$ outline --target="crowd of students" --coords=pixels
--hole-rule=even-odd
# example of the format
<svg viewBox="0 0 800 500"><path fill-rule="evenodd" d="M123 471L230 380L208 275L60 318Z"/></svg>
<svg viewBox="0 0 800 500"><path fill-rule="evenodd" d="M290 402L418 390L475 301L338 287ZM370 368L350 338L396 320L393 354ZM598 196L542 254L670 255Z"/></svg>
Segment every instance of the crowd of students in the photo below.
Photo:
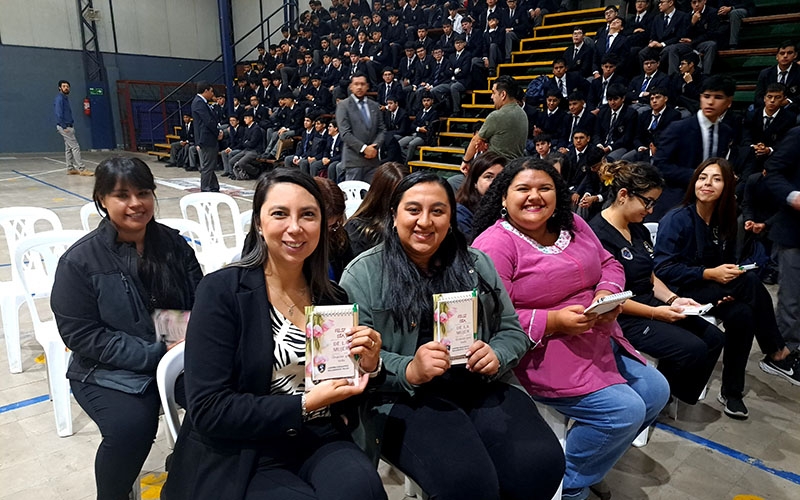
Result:
<svg viewBox="0 0 800 500"><path fill-rule="evenodd" d="M384 457L435 498L550 498L562 483L564 499L586 499L642 430L652 424L671 396L695 405L722 355L722 385L718 398L727 417L747 419L745 376L753 339L762 351L761 370L800 386L797 277L800 218L800 170L791 157L800 132L796 124L796 51L793 42L780 44L776 66L761 71L756 104L743 119L730 110L736 83L727 78L697 71L699 54L707 65L709 44L676 49L680 68L660 76L660 65L672 65L670 43L631 45L620 53L640 62L643 71L626 87L613 53L574 62L588 42L577 28L563 58L556 59L538 111L504 75L491 88L496 109L465 152L464 175L445 180L432 172L409 173L403 161L430 123L399 125L398 162L386 162L370 172L371 186L360 208L346 220L337 169L345 169L337 121L326 118L325 98L290 90L294 79L319 89L325 68L303 72L317 57L334 65L336 44L336 21L358 52L348 52L361 99L372 74L384 76L377 93L387 123L396 124L404 106L417 102L416 117L453 111L458 102L427 77L411 84L366 55L367 36L399 60L398 70L424 67L429 47L438 65L446 48L427 38L427 27L441 10L443 23L461 21L451 58L482 33L473 29L473 14L490 28L517 14L514 0L503 7L490 0L474 13L402 2L384 18L357 0L337 2L326 16L318 0L313 0L295 39L292 31L245 73L248 79L234 99L247 129L240 135L237 116L228 117L230 142L221 150L225 173L237 178L261 174L247 167L256 155L276 156L280 139L301 134L297 149L256 182L251 223L240 261L201 279L190 247L154 219L155 183L147 165L136 159L113 157L97 166L93 199L105 217L98 228L71 248L60 261L52 296L53 311L64 342L74 353L68 374L77 400L104 433L95 468L99 499L125 499L154 439L158 407L153 378L158 359L174 345L155 340L149 318L155 309L192 309L186 335L184 419L162 498L367 498L387 498L374 465ZM349 353L358 361L359 377L305 385L306 305L358 303L360 325L347 332ZM476 334L463 365L452 364L447 346L435 340L432 294L472 290L477 294ZM563 449L540 415L534 400L574 419ZM501 117L528 117L529 156L523 155L524 137L502 137ZM636 297L600 315L585 310L597 300L627 289ZM614 8L607 9L608 33L594 42L614 47L624 35ZM405 22L396 32L420 38L411 47L379 43L402 14ZM658 6L669 24L702 18L703 8L682 17L669 0ZM780 262L777 314L762 280L776 279L769 259ZM549 10L534 4L519 6L528 27ZM471 58L471 72L504 55ZM706 308L724 330L692 312ZM257 71L274 63L273 71L258 86ZM640 352L660 359L658 369L646 365ZM643 223L660 221L656 241ZM287 63L291 48L302 53L295 67ZM184 141L190 145L191 119L187 115ZM278 109L260 102L277 94ZM636 2L637 15L645 18L646 2ZM752 261L772 272L747 271ZM357 30L374 25L377 35ZM185 150L174 146L175 162Z"/></svg>

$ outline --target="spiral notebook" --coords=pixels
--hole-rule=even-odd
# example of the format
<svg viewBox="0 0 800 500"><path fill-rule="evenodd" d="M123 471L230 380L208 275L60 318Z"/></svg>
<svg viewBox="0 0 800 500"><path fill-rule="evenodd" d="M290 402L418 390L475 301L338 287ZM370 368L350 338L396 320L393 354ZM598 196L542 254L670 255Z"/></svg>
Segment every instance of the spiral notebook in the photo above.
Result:
<svg viewBox="0 0 800 500"><path fill-rule="evenodd" d="M358 368L357 361L350 355L347 343L348 332L358 325L358 304L349 305L317 306L313 305L305 307L306 341L306 387L331 379L351 379L354 383L358 376Z"/></svg>
<svg viewBox="0 0 800 500"><path fill-rule="evenodd" d="M477 290L437 294L433 295L434 325L434 339L446 346L450 354L451 365L461 365L467 362L466 353L477 338Z"/></svg>

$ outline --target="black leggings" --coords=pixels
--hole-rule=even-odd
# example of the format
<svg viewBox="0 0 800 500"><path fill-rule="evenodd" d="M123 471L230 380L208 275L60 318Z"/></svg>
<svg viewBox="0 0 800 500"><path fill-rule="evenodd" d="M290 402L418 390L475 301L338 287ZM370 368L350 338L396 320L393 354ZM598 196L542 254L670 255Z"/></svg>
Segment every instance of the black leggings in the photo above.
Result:
<svg viewBox="0 0 800 500"><path fill-rule="evenodd" d="M431 500L468 499L494 500L499 499L551 499L564 476L565 460L561 446L527 394L504 383L496 382L475 387L469 392L422 394L403 398L392 407L385 429L382 453L385 458L419 484Z"/></svg>
<svg viewBox="0 0 800 500"><path fill-rule="evenodd" d="M725 285L707 280L699 284L680 288L678 293L683 296L690 297L701 303L716 303L725 296L732 296L735 300L718 305L710 313L722 321L725 328L726 340L723 356L722 395L728 398L742 398L744 391L745 371L754 336L764 355L771 355L783 349L786 345L778 329L771 296L756 274L752 272L747 272Z"/></svg>
<svg viewBox="0 0 800 500"><path fill-rule="evenodd" d="M142 395L129 394L116 390L71 380L70 384L75 398L81 407L98 426L103 438L95 458L95 475L98 500L128 500L131 489L140 472L154 441L158 427L160 401L155 380Z"/></svg>

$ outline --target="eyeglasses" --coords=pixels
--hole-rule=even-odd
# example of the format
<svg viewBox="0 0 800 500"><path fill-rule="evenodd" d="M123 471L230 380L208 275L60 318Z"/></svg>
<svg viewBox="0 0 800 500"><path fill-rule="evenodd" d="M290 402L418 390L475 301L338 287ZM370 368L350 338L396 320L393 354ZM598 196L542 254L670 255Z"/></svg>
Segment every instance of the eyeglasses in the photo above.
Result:
<svg viewBox="0 0 800 500"><path fill-rule="evenodd" d="M633 191L632 195L638 198L643 202L645 210L648 210L653 208L656 204L658 200L658 199L649 198Z"/></svg>

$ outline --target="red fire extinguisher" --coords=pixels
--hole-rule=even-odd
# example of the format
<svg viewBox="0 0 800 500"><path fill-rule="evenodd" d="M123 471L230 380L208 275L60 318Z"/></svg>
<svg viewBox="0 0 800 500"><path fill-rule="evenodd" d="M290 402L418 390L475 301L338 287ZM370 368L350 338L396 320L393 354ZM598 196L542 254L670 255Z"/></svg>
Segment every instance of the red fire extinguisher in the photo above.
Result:
<svg viewBox="0 0 800 500"><path fill-rule="evenodd" d="M86 97L83 102L83 109L84 113L87 117L91 115L91 111L90 100Z"/></svg>

